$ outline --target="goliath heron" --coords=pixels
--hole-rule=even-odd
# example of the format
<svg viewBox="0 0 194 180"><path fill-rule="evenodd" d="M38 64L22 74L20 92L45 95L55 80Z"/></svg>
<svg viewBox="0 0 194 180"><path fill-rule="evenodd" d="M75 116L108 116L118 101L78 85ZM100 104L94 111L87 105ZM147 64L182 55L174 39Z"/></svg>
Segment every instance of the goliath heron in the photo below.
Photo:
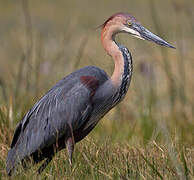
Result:
<svg viewBox="0 0 194 180"><path fill-rule="evenodd" d="M7 160L7 172L10 176L20 161L25 166L26 159L32 159L34 163L37 163L45 159L45 160L39 170L40 173L53 158L54 154L62 149L67 147L70 165L72 164L72 154L74 150L74 145L88 135L98 122L106 113L120 102L125 96L129 87L132 75L132 58L128 49L122 45L118 44L115 40L115 35L118 33L123 32L144 40L152 41L160 45L172 48L174 47L159 37L155 35L142 26L133 16L127 13L116 13L109 18L102 26L101 39L102 44L106 52L113 58L115 66L114 71L111 77L108 76L104 70L94 66L88 66L78 70L70 74L60 81L45 94L27 113L17 125L8 155Z"/></svg>

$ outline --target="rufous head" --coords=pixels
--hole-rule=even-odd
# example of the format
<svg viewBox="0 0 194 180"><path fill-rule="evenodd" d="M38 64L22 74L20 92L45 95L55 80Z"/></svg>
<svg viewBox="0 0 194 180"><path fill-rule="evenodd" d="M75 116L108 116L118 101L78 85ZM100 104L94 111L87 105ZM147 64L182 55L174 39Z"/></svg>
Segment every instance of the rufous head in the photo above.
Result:
<svg viewBox="0 0 194 180"><path fill-rule="evenodd" d="M176 48L170 44L154 34L147 29L142 26L133 16L127 13L116 13L107 19L102 26L102 34L106 34L107 31L111 29L111 35L114 39L114 36L118 33L122 32L127 33L137 38L139 38L143 40L146 40L155 42L157 44L168 47L172 48Z"/></svg>

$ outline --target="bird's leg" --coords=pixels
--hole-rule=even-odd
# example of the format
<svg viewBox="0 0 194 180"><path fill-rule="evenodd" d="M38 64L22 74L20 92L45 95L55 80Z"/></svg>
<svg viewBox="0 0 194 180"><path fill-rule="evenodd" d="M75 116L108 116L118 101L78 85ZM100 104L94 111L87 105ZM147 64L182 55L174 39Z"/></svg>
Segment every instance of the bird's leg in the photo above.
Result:
<svg viewBox="0 0 194 180"><path fill-rule="evenodd" d="M70 166L72 166L72 156L74 149L74 141L72 137L69 137L66 141L67 152L68 154Z"/></svg>
<svg viewBox="0 0 194 180"><path fill-rule="evenodd" d="M73 130L71 124L69 124L69 131L68 136L66 140L66 146L69 159L70 166L72 166L72 153L73 155L75 141L74 140Z"/></svg>
<svg viewBox="0 0 194 180"><path fill-rule="evenodd" d="M42 172L50 162L52 160L53 156L51 156L47 158L44 162L39 168L38 170L38 174L41 174Z"/></svg>

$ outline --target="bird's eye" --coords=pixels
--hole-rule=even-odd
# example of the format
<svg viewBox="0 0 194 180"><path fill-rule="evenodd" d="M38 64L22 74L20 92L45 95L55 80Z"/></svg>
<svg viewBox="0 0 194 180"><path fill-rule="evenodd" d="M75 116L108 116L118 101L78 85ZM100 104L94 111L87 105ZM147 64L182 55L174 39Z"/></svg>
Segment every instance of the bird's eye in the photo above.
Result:
<svg viewBox="0 0 194 180"><path fill-rule="evenodd" d="M131 26L132 24L132 22L131 21L127 21L127 25Z"/></svg>

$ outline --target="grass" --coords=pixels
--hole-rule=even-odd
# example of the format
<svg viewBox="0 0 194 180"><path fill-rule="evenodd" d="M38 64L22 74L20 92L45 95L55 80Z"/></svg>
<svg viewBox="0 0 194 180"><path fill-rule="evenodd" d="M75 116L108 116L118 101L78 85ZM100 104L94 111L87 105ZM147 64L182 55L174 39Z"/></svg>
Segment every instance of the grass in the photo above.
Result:
<svg viewBox="0 0 194 180"><path fill-rule="evenodd" d="M100 43L100 30L93 30L108 17L114 13L120 11L132 13L143 25L173 44L177 49L173 50L157 46L152 43L144 42L121 34L116 38L120 43L128 47L132 54L134 62L134 73L129 91L123 102L107 114L87 138L77 144L73 158L73 165L70 169L65 150L59 152L41 175L36 174L39 165L33 167L27 171L23 171L21 166L13 179L135 179L194 179L194 117L194 87L193 76L194 58L193 48L194 14L191 8L194 4L192 0L180 1L156 1L148 0L143 2L139 0L135 1L124 0L118 1L92 1L85 0L81 3L77 0L69 2L63 1L23 1L13 2L9 0L5 1L1 0L0 13L1 26L0 31L0 133L0 179L8 179L5 170L5 161L16 124L41 96L60 79L74 70L87 65L93 65L101 67L111 74L114 66L110 58L105 55Z"/></svg>

